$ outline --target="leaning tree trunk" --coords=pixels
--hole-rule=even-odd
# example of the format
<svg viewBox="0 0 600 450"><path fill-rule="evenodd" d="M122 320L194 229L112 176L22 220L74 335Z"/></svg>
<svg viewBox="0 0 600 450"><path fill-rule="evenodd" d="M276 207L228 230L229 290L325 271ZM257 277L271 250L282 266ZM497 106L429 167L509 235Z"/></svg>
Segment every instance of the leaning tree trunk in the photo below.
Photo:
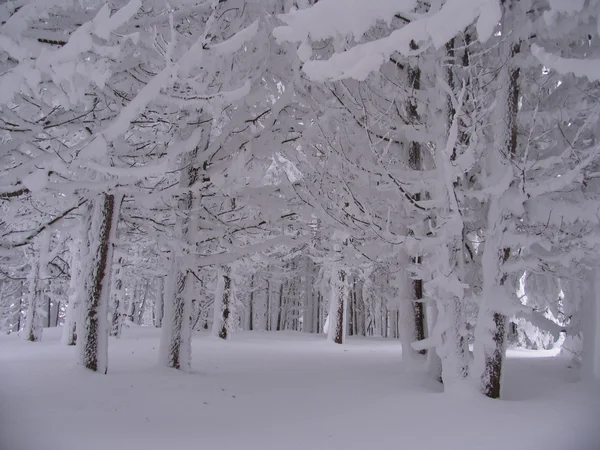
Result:
<svg viewBox="0 0 600 450"><path fill-rule="evenodd" d="M83 272L85 289L81 305L81 315L78 324L78 334L77 345L80 351L79 356L80 363L89 370L106 374L108 365L108 335L109 327L107 315L110 291L110 281L113 249L112 242L118 214L115 210L115 195L104 193L94 199L92 203L88 208L83 226L87 233L86 246L82 251Z"/></svg>

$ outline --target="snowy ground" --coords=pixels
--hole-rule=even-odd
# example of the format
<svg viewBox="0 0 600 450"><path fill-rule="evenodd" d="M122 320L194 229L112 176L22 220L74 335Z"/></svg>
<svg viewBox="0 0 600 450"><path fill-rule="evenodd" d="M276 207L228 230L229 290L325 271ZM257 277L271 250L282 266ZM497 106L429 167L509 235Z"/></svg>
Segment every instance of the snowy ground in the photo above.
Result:
<svg viewBox="0 0 600 450"><path fill-rule="evenodd" d="M44 343L26 343L14 335L0 337L0 450L125 450L186 449L257 450L395 449L436 450L538 450L600 450L600 387L577 383L562 359L548 357L548 352L509 352L503 401L441 394L420 375L406 372L401 364L399 343L393 340L357 339L342 347L324 341L322 337L301 334L248 332L236 334L233 341L225 342L200 334L194 337L193 373L186 374L156 366L159 331L148 328L126 330L122 341L111 341L108 376L89 373L74 365L74 349L59 345L59 329L44 330Z"/></svg>

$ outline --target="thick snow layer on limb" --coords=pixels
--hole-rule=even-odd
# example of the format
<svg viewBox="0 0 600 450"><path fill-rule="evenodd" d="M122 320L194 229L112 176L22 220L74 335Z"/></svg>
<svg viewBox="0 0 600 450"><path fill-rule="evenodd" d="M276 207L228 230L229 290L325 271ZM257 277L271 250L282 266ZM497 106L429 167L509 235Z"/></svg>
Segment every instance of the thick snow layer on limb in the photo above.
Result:
<svg viewBox="0 0 600 450"><path fill-rule="evenodd" d="M232 54L239 50L242 46L255 37L258 31L258 20L255 21L249 26L241 30L225 41L211 46L210 49L220 54Z"/></svg>
<svg viewBox="0 0 600 450"><path fill-rule="evenodd" d="M111 33L130 20L142 6L141 0L131 0L128 4L121 8L116 13L109 17L110 11L110 7L106 3L94 20L93 30L96 35L104 39L108 39Z"/></svg>
<svg viewBox="0 0 600 450"><path fill-rule="evenodd" d="M286 14L279 15L279 19L289 26L276 28L273 33L278 40L294 42L304 41L307 36L314 40L324 39L338 35L352 35L358 41L376 21L381 20L389 23L396 13L406 14L411 12L416 6L417 2L413 0L361 0L348 2L343 0L322 0L309 9L292 11Z"/></svg>
<svg viewBox="0 0 600 450"><path fill-rule="evenodd" d="M565 58L549 53L540 46L536 44L532 44L531 49L532 54L545 66L555 70L562 74L566 74L570 73L580 77L586 77L591 81L600 81L600 59L589 59L585 60L581 59Z"/></svg>
<svg viewBox="0 0 600 450"><path fill-rule="evenodd" d="M448 0L437 12L426 16L420 16L402 28L391 33L388 37L356 46L346 51L334 54L329 60L307 61L303 68L312 80L319 81L333 79L354 78L362 81L373 71L378 69L396 51L406 55L422 52L431 44L437 48L442 47L459 32L477 20L478 39L483 42L489 38L501 18L501 11L497 0ZM287 26L278 27L273 32L278 41L303 42L308 36L313 40L352 34L358 38L379 20L390 21L395 13L410 9L411 2L393 7L384 1L365 2L367 12L363 14L358 11L364 2L344 2L340 0L321 1L312 8L280 16ZM410 49L411 40L419 43L419 50Z"/></svg>

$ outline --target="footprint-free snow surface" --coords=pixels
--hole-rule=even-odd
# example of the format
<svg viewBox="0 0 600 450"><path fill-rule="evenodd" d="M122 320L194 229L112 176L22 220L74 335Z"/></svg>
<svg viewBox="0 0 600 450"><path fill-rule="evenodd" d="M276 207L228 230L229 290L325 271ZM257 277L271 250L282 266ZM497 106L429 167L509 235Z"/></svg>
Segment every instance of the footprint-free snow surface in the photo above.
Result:
<svg viewBox="0 0 600 450"><path fill-rule="evenodd" d="M600 387L578 382L565 360L549 352L509 351L504 382L503 400L490 400L476 395L442 394L439 386L417 371L408 371L401 362L401 348L397 340L353 339L342 347L327 342L320 336L281 332L242 332L226 343L202 333L194 336L192 374L156 366L160 330L148 328L126 329L122 340L110 340L108 375L92 374L75 365L75 349L59 344L60 329L45 329L42 343L25 342L15 335L0 336L0 450L143 450L200 449L241 450L368 450L372 449L441 450L595 450L600 449Z"/></svg>

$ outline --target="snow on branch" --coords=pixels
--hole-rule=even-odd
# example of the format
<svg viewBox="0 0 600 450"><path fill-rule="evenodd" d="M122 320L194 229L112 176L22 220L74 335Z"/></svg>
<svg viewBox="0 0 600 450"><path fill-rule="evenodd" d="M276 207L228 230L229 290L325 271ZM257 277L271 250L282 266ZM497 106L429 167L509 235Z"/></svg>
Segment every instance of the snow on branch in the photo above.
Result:
<svg viewBox="0 0 600 450"><path fill-rule="evenodd" d="M258 29L258 19L249 26L241 30L228 39L220 43L212 45L210 49L220 54L232 54L239 50L245 44L256 36Z"/></svg>
<svg viewBox="0 0 600 450"><path fill-rule="evenodd" d="M579 77L587 77L591 82L600 81L600 59L583 59L565 58L549 53L540 46L536 44L532 44L531 49L532 54L546 67L553 69L562 74L572 74Z"/></svg>
<svg viewBox="0 0 600 450"><path fill-rule="evenodd" d="M439 49L457 34L477 20L476 26L479 40L483 43L492 35L494 28L502 18L498 0L448 0L436 13L418 16L402 28L379 40L357 45L348 50L334 54L329 60L310 60L305 63L304 70L313 81L321 81L353 78L360 81L365 80L371 72L376 70L397 51L406 56L421 53L432 45ZM381 0L376 2L364 0L350 3L340 0L323 0L312 8L279 16L287 25L275 29L273 33L278 41L300 42L309 38L315 40L352 34L358 40L377 20L390 21L397 12L407 13L413 9L412 2L401 3ZM413 41L419 43L419 49L415 50L410 46ZM363 6L365 11L359 12Z"/></svg>

